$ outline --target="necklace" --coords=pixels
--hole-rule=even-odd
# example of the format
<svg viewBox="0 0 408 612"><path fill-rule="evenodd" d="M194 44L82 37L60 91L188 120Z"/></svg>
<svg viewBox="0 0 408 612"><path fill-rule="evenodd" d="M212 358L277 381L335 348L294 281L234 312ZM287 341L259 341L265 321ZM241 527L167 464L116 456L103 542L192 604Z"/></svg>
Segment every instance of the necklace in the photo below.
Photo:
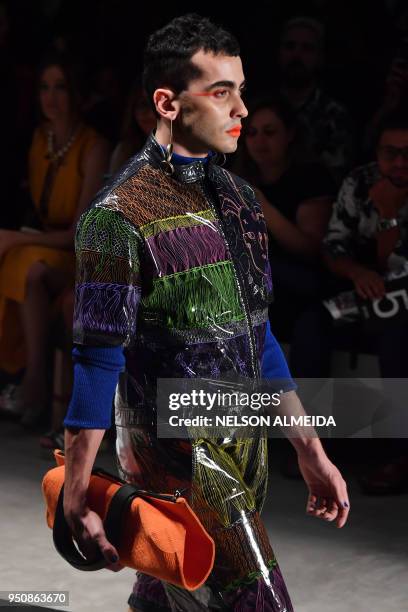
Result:
<svg viewBox="0 0 408 612"><path fill-rule="evenodd" d="M60 161L65 155L68 151L72 145L75 139L77 132L76 125L72 130L71 135L67 142L61 148L54 152L54 134L52 130L49 130L47 134L47 147L48 151L46 157L48 159L52 162Z"/></svg>

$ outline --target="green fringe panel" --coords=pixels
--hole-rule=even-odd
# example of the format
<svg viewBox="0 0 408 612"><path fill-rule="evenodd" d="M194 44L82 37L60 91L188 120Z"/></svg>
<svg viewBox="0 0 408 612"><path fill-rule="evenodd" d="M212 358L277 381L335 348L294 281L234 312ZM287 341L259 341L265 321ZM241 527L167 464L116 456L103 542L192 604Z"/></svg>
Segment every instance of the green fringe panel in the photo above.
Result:
<svg viewBox="0 0 408 612"><path fill-rule="evenodd" d="M232 262L224 261L195 268L163 277L154 279L152 291L142 299L141 304L146 317L170 329L186 329L207 328L245 319L240 302L234 276Z"/></svg>

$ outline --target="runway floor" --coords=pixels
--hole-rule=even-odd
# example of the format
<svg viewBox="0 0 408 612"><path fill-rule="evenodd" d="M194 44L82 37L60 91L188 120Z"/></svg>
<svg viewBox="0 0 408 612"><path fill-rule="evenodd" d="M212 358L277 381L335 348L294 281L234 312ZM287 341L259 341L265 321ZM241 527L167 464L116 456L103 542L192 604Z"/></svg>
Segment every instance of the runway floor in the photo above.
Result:
<svg viewBox="0 0 408 612"><path fill-rule="evenodd" d="M296 612L408 612L408 494L390 498L366 497L361 494L355 482L350 477L349 488L352 510L348 525L340 531L330 524L305 516L306 488L302 481L285 480L275 468L271 469L268 499L263 514L272 544L284 575ZM54 591L69 591L70 601L69 606L55 609L73 612L127 612L127 600L133 584L134 571L126 569L116 574L108 571L80 572L72 568L58 555L53 547L51 533L46 524L41 488L42 475L53 465L52 459L42 457L38 445L38 437L24 433L18 425L2 421L0 425L0 453L1 501L0 592L17 590ZM110 469L114 466L112 453L106 451L98 456L97 464ZM0 593L0 599L6 599L4 593Z"/></svg>

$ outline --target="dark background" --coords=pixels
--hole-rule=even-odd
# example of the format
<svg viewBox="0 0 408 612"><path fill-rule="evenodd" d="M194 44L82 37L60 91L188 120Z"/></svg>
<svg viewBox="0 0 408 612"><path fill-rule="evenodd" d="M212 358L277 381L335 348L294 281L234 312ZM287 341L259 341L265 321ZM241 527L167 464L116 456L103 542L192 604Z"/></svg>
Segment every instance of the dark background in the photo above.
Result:
<svg viewBox="0 0 408 612"><path fill-rule="evenodd" d="M241 43L242 56L249 85L249 95L273 88L276 71L274 58L280 30L285 20L293 16L304 15L316 17L326 26L326 64L322 80L327 91L346 105L356 120L369 116L376 106L386 72L398 41L398 36L394 16L399 7L399 1L385 0L259 0L242 4L209 0L198 2L147 2L131 0L41 0L13 0L1 4L6 5L10 23L9 52L20 67L35 68L45 51L62 40L67 51L78 60L90 77L102 65L114 67L122 86L126 89L140 73L142 62L142 50L149 34L177 15L194 11L211 18L232 31Z"/></svg>

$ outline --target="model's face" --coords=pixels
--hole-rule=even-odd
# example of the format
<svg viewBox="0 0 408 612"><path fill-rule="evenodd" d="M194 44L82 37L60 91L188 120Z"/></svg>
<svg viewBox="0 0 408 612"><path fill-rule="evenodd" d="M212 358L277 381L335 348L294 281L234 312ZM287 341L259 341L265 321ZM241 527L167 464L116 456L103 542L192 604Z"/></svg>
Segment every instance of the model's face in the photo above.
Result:
<svg viewBox="0 0 408 612"><path fill-rule="evenodd" d="M267 165L274 165L282 163L286 158L292 134L286 127L282 120L270 109L258 109L250 118L245 137L245 143L250 157L260 166Z"/></svg>
<svg viewBox="0 0 408 612"><path fill-rule="evenodd" d="M41 76L40 85L40 101L41 109L45 117L51 121L66 119L69 115L70 111L70 99L66 79L63 72L59 66L50 66L44 70Z"/></svg>
<svg viewBox="0 0 408 612"><path fill-rule="evenodd" d="M321 54L316 35L311 29L302 27L293 27L286 32L282 39L279 51L279 63L284 79L289 85L298 86L302 86L306 85L315 77L321 62Z"/></svg>
<svg viewBox="0 0 408 612"><path fill-rule="evenodd" d="M241 59L236 57L206 53L200 50L193 56L192 61L201 70L201 76L190 82L186 90L179 94L180 106L180 112L175 126L178 131L178 137L185 147L194 154L204 154L210 150L225 153L233 153L236 149L241 130L241 120L247 116L248 112L241 97L244 85L244 77Z"/></svg>
<svg viewBox="0 0 408 612"><path fill-rule="evenodd" d="M377 149L377 159L381 174L386 177L397 187L404 188L408 187L408 130L385 130L381 136Z"/></svg>

